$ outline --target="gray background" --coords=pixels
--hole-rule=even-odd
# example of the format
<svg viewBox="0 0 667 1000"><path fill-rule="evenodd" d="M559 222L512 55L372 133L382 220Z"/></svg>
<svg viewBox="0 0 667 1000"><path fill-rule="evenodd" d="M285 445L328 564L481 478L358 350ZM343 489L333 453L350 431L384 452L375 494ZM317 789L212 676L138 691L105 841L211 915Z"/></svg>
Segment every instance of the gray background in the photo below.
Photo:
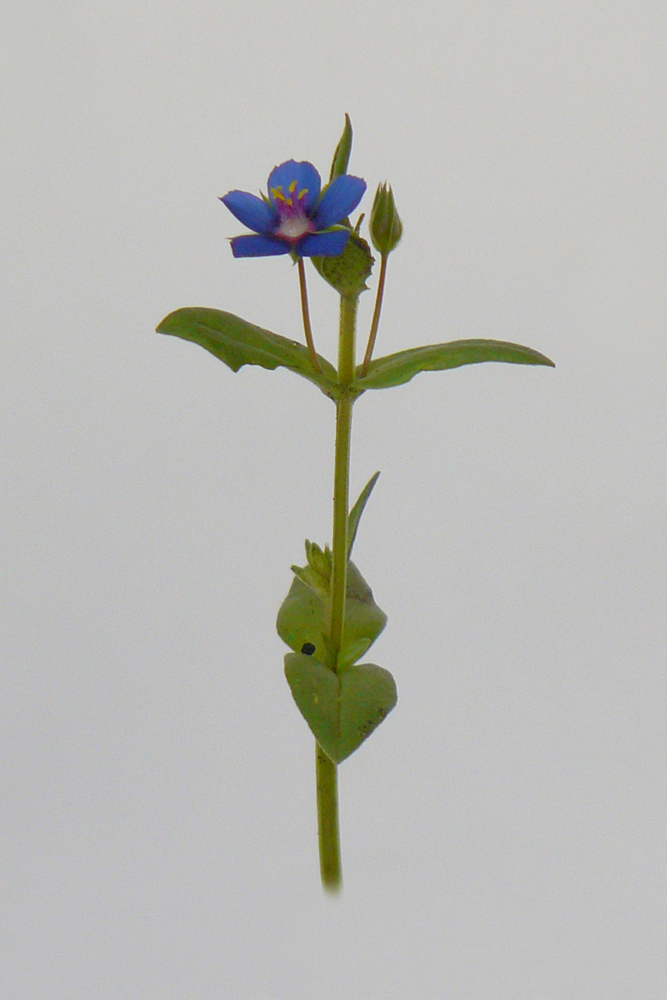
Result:
<svg viewBox="0 0 667 1000"><path fill-rule="evenodd" d="M660 1000L667 997L665 894L666 286L665 4L528 0L437 2L80 2L13 1L2 15L2 487L2 872L0 994L10 1000ZM296 275L286 258L234 261L226 239L242 230L216 196L264 187L270 168L288 158L311 159L325 174L347 110L356 130L351 172L392 183L405 224L404 242L391 261L379 354L449 338L488 337L524 342L555 358L557 370L491 365L420 377L401 389L365 395L356 410L352 479L355 494L377 468L383 471L357 540L357 558L390 622L372 657L398 678L400 706L369 743L340 769L345 892L338 901L322 896L317 870L312 741L285 684L274 618L306 536L325 543L330 531L333 407L315 388L285 372L230 371L200 348L151 332L165 313L184 304L222 307L287 336L300 336ZM335 355L336 296L309 271L318 349Z"/></svg>

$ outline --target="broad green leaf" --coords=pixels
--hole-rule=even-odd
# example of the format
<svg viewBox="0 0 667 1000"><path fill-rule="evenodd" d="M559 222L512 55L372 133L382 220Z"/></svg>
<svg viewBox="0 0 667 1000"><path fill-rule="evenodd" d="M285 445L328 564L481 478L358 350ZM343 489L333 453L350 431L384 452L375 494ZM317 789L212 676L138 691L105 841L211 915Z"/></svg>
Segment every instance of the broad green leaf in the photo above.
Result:
<svg viewBox="0 0 667 1000"><path fill-rule="evenodd" d="M276 622L276 629L282 640L296 653L301 653L305 644L313 644L315 657L329 666L333 666L323 635L327 633L325 622L325 606L319 595L298 576L294 576L290 589L279 610Z"/></svg>
<svg viewBox="0 0 667 1000"><path fill-rule="evenodd" d="M397 691L394 679L390 672L383 668L373 664L360 664L339 672L341 688L340 726L338 752L340 761L349 756L377 727L397 704Z"/></svg>
<svg viewBox="0 0 667 1000"><path fill-rule="evenodd" d="M350 644L360 639L369 638L371 645L386 626L387 616L374 601L373 592L353 562L349 561L348 565L345 615L343 636L346 644Z"/></svg>
<svg viewBox="0 0 667 1000"><path fill-rule="evenodd" d="M157 327L157 332L178 337L196 343L208 350L236 372L245 364L257 365L270 370L283 367L293 371L317 385L327 395L333 399L337 398L339 390L336 371L328 361L317 355L323 373L317 372L313 367L307 349L304 345L253 325L235 315L214 309L192 307L177 310L168 315Z"/></svg>
<svg viewBox="0 0 667 1000"><path fill-rule="evenodd" d="M327 639L329 632L328 603L300 577L295 576L289 591L279 611L276 624L278 633L285 643L296 653L301 653L304 645L309 643L315 646L314 656L329 667L335 665L331 661L331 652ZM346 648L359 640L365 639L371 644L385 628L387 617L374 601L372 591L354 564L350 562L348 566L348 576L345 615L344 637Z"/></svg>
<svg viewBox="0 0 667 1000"><path fill-rule="evenodd" d="M350 557L353 545L357 532L360 519L366 504L379 477L380 473L378 470L371 478L363 490L350 512L348 518L348 558Z"/></svg>
<svg viewBox="0 0 667 1000"><path fill-rule="evenodd" d="M355 380L354 387L362 390L388 388L408 382L420 372L441 370L485 362L500 362L518 364L541 365L555 367L553 362L545 356L530 348L507 342L477 339L457 341L409 349L372 361L366 376Z"/></svg>
<svg viewBox="0 0 667 1000"><path fill-rule="evenodd" d="M395 680L387 670L372 664L355 665L335 673L312 656L301 654L287 654L285 658L285 674L296 703L317 741L332 761L339 763L350 756L387 716L398 701Z"/></svg>
<svg viewBox="0 0 667 1000"><path fill-rule="evenodd" d="M285 675L296 704L318 742L332 760L337 760L340 728L340 682L337 674L314 657L299 653L285 655Z"/></svg>

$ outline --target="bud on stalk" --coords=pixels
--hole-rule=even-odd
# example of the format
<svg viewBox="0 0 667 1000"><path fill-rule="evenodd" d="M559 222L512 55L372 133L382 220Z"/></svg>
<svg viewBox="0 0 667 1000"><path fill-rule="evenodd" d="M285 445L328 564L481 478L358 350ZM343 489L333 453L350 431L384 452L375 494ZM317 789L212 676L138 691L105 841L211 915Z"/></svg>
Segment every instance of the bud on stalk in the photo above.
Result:
<svg viewBox="0 0 667 1000"><path fill-rule="evenodd" d="M393 193L390 186L385 183L379 185L376 192L372 208L369 227L372 243L376 250L384 256L393 251L401 239L402 233L402 224L396 209Z"/></svg>

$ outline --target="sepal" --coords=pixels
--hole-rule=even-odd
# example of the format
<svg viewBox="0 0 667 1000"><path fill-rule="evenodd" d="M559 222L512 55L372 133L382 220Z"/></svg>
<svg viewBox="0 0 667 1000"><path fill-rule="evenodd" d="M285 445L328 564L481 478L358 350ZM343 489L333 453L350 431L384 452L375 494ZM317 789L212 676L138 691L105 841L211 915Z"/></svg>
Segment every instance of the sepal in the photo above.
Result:
<svg viewBox="0 0 667 1000"><path fill-rule="evenodd" d="M358 298L362 291L367 290L366 279L370 276L374 261L369 244L353 230L350 235L346 246L341 255L334 257L312 257L313 264L324 279L343 297L353 299Z"/></svg>

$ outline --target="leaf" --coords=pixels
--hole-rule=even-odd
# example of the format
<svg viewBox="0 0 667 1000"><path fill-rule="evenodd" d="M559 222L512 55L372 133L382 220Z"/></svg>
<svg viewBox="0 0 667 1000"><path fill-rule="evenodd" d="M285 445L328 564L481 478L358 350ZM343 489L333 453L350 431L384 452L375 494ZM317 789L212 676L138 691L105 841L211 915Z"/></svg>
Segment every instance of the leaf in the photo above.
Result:
<svg viewBox="0 0 667 1000"><path fill-rule="evenodd" d="M339 176L346 173L350 158L353 136L350 116L346 113L344 130L334 153L330 172L329 183L330 183Z"/></svg>
<svg viewBox="0 0 667 1000"><path fill-rule="evenodd" d="M341 689L339 743L338 747L339 761L343 760L356 750L361 743L373 732L395 706L397 702L397 691L394 679L390 672L383 668L373 664L360 664L339 673Z"/></svg>
<svg viewBox="0 0 667 1000"><path fill-rule="evenodd" d="M350 512L348 518L348 558L350 557L361 517L367 502L379 477L380 473L378 470L371 478L363 490Z"/></svg>
<svg viewBox="0 0 667 1000"><path fill-rule="evenodd" d="M338 763L350 756L387 716L397 703L397 693L394 679L388 671L373 664L352 666L336 674L313 657L302 654L287 654L285 658L285 674L296 703L317 741L331 760Z"/></svg>
<svg viewBox="0 0 667 1000"><path fill-rule="evenodd" d="M317 356L323 372L317 372L312 365L307 348L299 343L258 327L230 313L208 308L190 307L177 310L163 319L157 328L157 332L178 337L199 344L225 363L236 373L245 364L256 365L271 370L281 367L291 370L314 383L330 398L335 399L340 394L336 371L326 359Z"/></svg>
<svg viewBox="0 0 667 1000"><path fill-rule="evenodd" d="M350 667L366 653L371 644L369 638L363 638L345 646L339 653L336 660L336 669L339 671L344 670Z"/></svg>
<svg viewBox="0 0 667 1000"><path fill-rule="evenodd" d="M343 633L346 644L352 643L359 639L368 638L371 644L381 633L387 624L387 616L375 602L372 590L353 562L349 560L348 565L344 628Z"/></svg>
<svg viewBox="0 0 667 1000"><path fill-rule="evenodd" d="M507 342L478 339L457 341L409 349L372 361L366 376L355 380L354 387L362 390L388 388L408 382L419 372L443 370L466 365L492 361L519 364L542 365L555 367L554 362L531 348Z"/></svg>
<svg viewBox="0 0 667 1000"><path fill-rule="evenodd" d="M296 653L300 653L305 643L315 645L314 657L328 666L333 666L331 649L327 641L329 630L327 602L300 577L295 576L289 591L278 612L276 627L281 638ZM386 625L387 617L374 601L372 591L354 564L349 562L348 571L344 633L346 648L360 640L368 640L369 646L377 638Z"/></svg>

